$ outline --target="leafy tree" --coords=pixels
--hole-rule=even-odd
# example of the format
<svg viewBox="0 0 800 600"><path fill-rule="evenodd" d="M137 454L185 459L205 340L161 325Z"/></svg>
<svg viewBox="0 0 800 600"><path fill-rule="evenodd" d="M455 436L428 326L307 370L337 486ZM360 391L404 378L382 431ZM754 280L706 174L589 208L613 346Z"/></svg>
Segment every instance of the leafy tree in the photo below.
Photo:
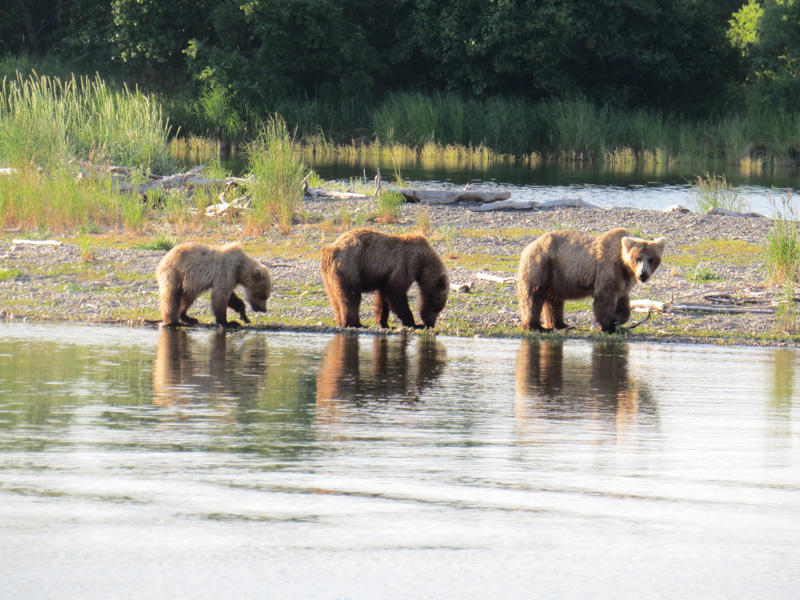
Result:
<svg viewBox="0 0 800 600"><path fill-rule="evenodd" d="M761 2L751 1L742 7L731 20L730 40L737 47L748 62L748 100L755 106L779 107L790 110L800 110L800 0L765 0Z"/></svg>

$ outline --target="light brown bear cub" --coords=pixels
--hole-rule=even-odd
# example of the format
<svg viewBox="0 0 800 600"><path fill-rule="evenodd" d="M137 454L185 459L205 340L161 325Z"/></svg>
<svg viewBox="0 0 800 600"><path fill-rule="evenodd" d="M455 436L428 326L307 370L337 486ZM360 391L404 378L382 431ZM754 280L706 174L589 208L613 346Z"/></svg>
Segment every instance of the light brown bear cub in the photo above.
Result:
<svg viewBox="0 0 800 600"><path fill-rule="evenodd" d="M521 253L518 282L518 296L523 329L542 331L567 328L564 319L564 301L592 296L594 316L597 326L604 332L613 332L630 318L630 291L638 281L646 282L660 264L666 244L665 237L650 241L634 237L625 229L619 228L597 236L570 230L563 230L546 233L527 246Z"/></svg>
<svg viewBox="0 0 800 600"><path fill-rule="evenodd" d="M173 326L182 323L193 325L199 323L198 319L188 316L187 312L200 294L211 288L211 306L216 322L223 327L238 326L237 321L228 322L226 315L228 307L238 312L244 322L249 323L244 302L232 291L240 283L245 289L245 298L255 312L265 312L267 300L271 292L271 280L269 270L262 264L246 255L237 243L211 247L196 243L184 243L173 248L161 261L156 271L159 288L160 304L163 324Z"/></svg>
<svg viewBox="0 0 800 600"><path fill-rule="evenodd" d="M426 327L433 328L439 313L444 309L449 293L449 278L442 260L424 236L414 234L395 236L366 229L358 229L344 233L332 244L322 249L321 270L324 286L334 313L336 324L342 327L362 327L359 312L362 293L376 291L374 310L376 320L382 328L387 328L390 310L398 317L404 326L417 328ZM408 303L408 290L415 281L419 286L421 298L419 310L423 325L417 326Z"/></svg>

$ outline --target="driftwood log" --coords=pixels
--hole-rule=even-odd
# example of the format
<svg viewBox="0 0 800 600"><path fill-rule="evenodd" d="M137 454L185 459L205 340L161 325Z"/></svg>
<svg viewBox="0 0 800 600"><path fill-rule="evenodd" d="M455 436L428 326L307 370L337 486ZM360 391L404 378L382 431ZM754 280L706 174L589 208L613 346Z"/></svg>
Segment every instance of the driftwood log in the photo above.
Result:
<svg viewBox="0 0 800 600"><path fill-rule="evenodd" d="M366 200L371 198L363 194L354 193L354 192L330 190L323 188L311 188L307 190L306 195L313 197L322 198L349 199L357 199Z"/></svg>
<svg viewBox="0 0 800 600"><path fill-rule="evenodd" d="M453 204L460 201L475 201L487 203L502 200L506 200L511 197L511 193L503 190L491 191L467 190L423 190L402 188L395 190L405 197L407 202L439 205L442 204Z"/></svg>
<svg viewBox="0 0 800 600"><path fill-rule="evenodd" d="M469 208L470 211L477 212L512 209L517 210L546 210L560 208L576 208L599 209L598 206L588 203L579 198L573 199L561 199L539 202L531 200L504 200L492 202L477 207Z"/></svg>
<svg viewBox="0 0 800 600"><path fill-rule="evenodd" d="M478 279L489 281L502 284L507 283L513 283L517 281L517 277L504 277L483 273L479 272L474 276Z"/></svg>
<svg viewBox="0 0 800 600"><path fill-rule="evenodd" d="M758 213L752 212L736 212L726 209L719 207L711 207L705 214L712 215L718 215L736 217L761 218L766 218L765 216Z"/></svg>
<svg viewBox="0 0 800 600"><path fill-rule="evenodd" d="M664 302L642 299L640 300L632 300L630 304L632 310L639 312L658 312L662 313L693 312L724 314L775 314L776 310L775 306L765 307L735 305L723 305L712 303L686 303Z"/></svg>

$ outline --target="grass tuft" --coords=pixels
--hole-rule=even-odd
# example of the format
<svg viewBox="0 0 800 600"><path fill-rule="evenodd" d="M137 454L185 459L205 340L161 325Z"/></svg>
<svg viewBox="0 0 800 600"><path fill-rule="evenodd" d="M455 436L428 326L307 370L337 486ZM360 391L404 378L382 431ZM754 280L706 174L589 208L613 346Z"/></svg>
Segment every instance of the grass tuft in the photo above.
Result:
<svg viewBox="0 0 800 600"><path fill-rule="evenodd" d="M699 212L705 213L714 208L720 208L736 212L746 212L748 207L746 202L735 189L733 185L728 184L724 175L717 176L706 173L704 177L698 175L691 191L693 200Z"/></svg>
<svg viewBox="0 0 800 600"><path fill-rule="evenodd" d="M774 283L783 284L796 283L800 275L800 242L798 238L798 228L797 215L792 202L791 190L780 196L780 206L773 195L770 199L775 217L773 226L767 237L765 249L765 258L770 281Z"/></svg>
<svg viewBox="0 0 800 600"><path fill-rule="evenodd" d="M253 201L253 210L246 219L246 229L250 231L264 231L273 223L277 223L282 234L286 234L290 231L294 215L302 207L303 197L302 181L307 169L301 155L281 116L274 116L263 127L257 139L248 146L249 172L253 179L247 186Z"/></svg>

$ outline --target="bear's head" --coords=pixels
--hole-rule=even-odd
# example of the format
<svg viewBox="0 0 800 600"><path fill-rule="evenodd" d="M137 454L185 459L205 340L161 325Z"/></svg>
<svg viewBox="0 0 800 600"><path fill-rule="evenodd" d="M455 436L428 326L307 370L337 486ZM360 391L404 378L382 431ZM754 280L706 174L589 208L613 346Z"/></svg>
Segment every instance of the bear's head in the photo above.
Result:
<svg viewBox="0 0 800 600"><path fill-rule="evenodd" d="M641 282L646 282L658 267L660 264L666 244L666 239L661 237L653 241L650 241L634 237L627 236L622 238L622 260L634 273L637 280Z"/></svg>
<svg viewBox="0 0 800 600"><path fill-rule="evenodd" d="M245 299L254 311L259 312L266 312L267 308L266 304L271 292L271 279L269 271L267 267L259 263L255 263L249 267L243 277L242 284L245 290Z"/></svg>
<svg viewBox="0 0 800 600"><path fill-rule="evenodd" d="M420 317L425 328L434 328L438 315L445 307L449 294L450 289L449 278L446 273L442 273L435 277L423 279L418 282L420 287L421 294Z"/></svg>

